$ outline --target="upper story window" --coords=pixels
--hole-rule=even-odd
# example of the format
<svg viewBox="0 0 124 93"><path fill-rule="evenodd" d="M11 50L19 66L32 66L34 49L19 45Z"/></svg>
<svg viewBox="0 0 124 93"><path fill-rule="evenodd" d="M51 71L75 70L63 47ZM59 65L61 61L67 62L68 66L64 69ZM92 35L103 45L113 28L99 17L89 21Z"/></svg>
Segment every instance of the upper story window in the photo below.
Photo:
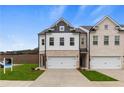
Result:
<svg viewBox="0 0 124 93"><path fill-rule="evenodd" d="M98 45L98 36L93 36L93 45Z"/></svg>
<svg viewBox="0 0 124 93"><path fill-rule="evenodd" d="M84 42L84 38L81 39L81 43L83 46Z"/></svg>
<svg viewBox="0 0 124 93"><path fill-rule="evenodd" d="M42 46L43 45L45 44L45 40L43 38L41 42L42 42Z"/></svg>
<svg viewBox="0 0 124 93"><path fill-rule="evenodd" d="M104 25L104 29L107 30L108 30L108 25Z"/></svg>
<svg viewBox="0 0 124 93"><path fill-rule="evenodd" d="M119 45L120 43L120 36L115 36L115 45Z"/></svg>
<svg viewBox="0 0 124 93"><path fill-rule="evenodd" d="M74 38L72 36L70 39L70 46L74 46L75 42L74 44Z"/></svg>
<svg viewBox="0 0 124 93"><path fill-rule="evenodd" d="M50 46L54 46L54 39L55 38L51 37L49 39L49 44Z"/></svg>
<svg viewBox="0 0 124 93"><path fill-rule="evenodd" d="M60 39L60 46L64 46L64 38L62 36Z"/></svg>
<svg viewBox="0 0 124 93"><path fill-rule="evenodd" d="M63 26L59 26L59 31L64 31L65 29L65 27Z"/></svg>
<svg viewBox="0 0 124 93"><path fill-rule="evenodd" d="M104 45L109 45L109 36L104 36Z"/></svg>

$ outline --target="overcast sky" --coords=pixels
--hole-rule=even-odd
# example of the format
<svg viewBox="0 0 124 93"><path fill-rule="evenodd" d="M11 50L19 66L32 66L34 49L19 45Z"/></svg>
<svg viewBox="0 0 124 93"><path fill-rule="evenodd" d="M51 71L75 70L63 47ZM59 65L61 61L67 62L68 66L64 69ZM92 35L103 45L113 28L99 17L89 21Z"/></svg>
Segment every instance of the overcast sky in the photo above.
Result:
<svg viewBox="0 0 124 93"><path fill-rule="evenodd" d="M95 25L96 23L97 22L106 15L109 15L119 23L122 24L124 24L124 6L0 6L0 51L17 50L28 49L32 49L38 47L38 38L37 34L43 30L44 29L50 26L56 22L56 20L62 17L69 21L73 26L77 27L83 25Z"/></svg>

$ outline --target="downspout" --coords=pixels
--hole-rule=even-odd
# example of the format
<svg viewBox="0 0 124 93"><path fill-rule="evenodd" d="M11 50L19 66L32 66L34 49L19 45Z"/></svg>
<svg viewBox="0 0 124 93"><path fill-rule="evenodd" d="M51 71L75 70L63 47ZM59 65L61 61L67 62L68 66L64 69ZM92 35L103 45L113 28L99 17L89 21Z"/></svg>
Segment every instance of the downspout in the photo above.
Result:
<svg viewBox="0 0 124 93"><path fill-rule="evenodd" d="M80 52L80 31L79 34L79 69L80 67L80 55L81 57Z"/></svg>
<svg viewBox="0 0 124 93"><path fill-rule="evenodd" d="M92 30L89 30L89 67L88 67L90 70L90 31Z"/></svg>
<svg viewBox="0 0 124 93"><path fill-rule="evenodd" d="M46 68L46 60L47 62L46 53L46 31L45 34L45 70Z"/></svg>
<svg viewBox="0 0 124 93"><path fill-rule="evenodd" d="M39 40L40 42L39 37L39 33L38 35L38 54L39 64L39 68L41 65L40 61L40 57L39 46Z"/></svg>
<svg viewBox="0 0 124 93"><path fill-rule="evenodd" d="M86 42L85 43L86 43L86 52L88 52L88 43L87 43L87 39L89 38L87 37L87 33L86 33ZM87 64L85 64L85 67L87 67ZM87 56L89 56L89 55L86 55L86 58L87 58ZM90 59L87 59L87 61L85 60L88 63L87 61ZM88 67L89 67L89 66Z"/></svg>
<svg viewBox="0 0 124 93"><path fill-rule="evenodd" d="M88 45L87 40L87 32L86 35L86 49Z"/></svg>

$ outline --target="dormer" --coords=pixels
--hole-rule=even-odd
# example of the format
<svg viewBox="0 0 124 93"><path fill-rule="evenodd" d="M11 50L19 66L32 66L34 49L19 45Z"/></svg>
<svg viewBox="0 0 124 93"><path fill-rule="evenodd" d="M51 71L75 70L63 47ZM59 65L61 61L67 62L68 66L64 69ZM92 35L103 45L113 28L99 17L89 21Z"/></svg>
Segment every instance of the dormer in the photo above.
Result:
<svg viewBox="0 0 124 93"><path fill-rule="evenodd" d="M50 28L50 29L53 29L51 31L55 31L55 32L68 32L68 31L71 31L74 30L74 27L68 22L64 18L61 18L55 22ZM53 30L54 29L54 30Z"/></svg>

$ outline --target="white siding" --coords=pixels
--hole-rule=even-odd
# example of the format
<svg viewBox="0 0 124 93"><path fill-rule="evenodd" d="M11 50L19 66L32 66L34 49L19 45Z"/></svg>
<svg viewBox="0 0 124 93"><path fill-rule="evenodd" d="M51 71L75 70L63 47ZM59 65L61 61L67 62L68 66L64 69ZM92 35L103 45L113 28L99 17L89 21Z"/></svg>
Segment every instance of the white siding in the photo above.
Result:
<svg viewBox="0 0 124 93"><path fill-rule="evenodd" d="M45 39L45 35L41 35L40 37L39 35L39 51L44 51L45 49L45 45L42 45L42 39L46 40Z"/></svg>
<svg viewBox="0 0 124 93"><path fill-rule="evenodd" d="M86 34L80 34L80 48L87 48L87 40L86 42L87 39ZM84 38L84 44L82 44L82 38Z"/></svg>
<svg viewBox="0 0 124 93"><path fill-rule="evenodd" d="M47 33L46 38L46 50L79 50L79 34L77 33ZM50 37L54 37L54 46L49 46L49 39ZM70 46L70 37L74 37L75 45L74 46ZM60 46L60 37L64 37L64 46Z"/></svg>

